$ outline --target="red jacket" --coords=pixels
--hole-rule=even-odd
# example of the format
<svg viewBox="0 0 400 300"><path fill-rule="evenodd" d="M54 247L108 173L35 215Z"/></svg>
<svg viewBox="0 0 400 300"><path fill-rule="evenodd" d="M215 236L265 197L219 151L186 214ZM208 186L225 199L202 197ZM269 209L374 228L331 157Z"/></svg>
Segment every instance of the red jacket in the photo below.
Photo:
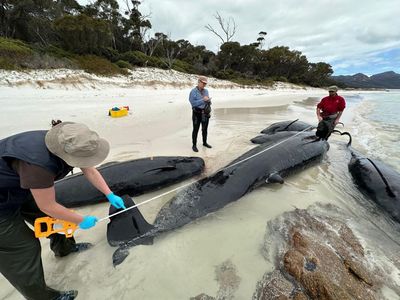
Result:
<svg viewBox="0 0 400 300"><path fill-rule="evenodd" d="M322 110L321 116L323 117L323 118L337 113L344 110L346 106L346 104L344 98L338 95L334 95L336 96L327 96L325 97L318 103L317 108L321 110Z"/></svg>

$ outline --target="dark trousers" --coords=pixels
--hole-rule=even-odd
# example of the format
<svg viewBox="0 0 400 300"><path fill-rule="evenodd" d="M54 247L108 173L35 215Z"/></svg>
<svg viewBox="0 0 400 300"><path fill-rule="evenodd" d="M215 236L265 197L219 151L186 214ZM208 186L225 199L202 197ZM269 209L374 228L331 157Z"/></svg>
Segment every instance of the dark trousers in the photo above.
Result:
<svg viewBox="0 0 400 300"><path fill-rule="evenodd" d="M202 130L202 134L203 144L207 143L207 136L208 132L207 132L209 121L210 116L205 114L203 113L205 112L198 112L194 110L193 109L192 118L193 127L192 136L192 143L193 145L197 145L197 138L199 130L201 123Z"/></svg>
<svg viewBox="0 0 400 300"><path fill-rule="evenodd" d="M334 122L336 118L332 118L326 117L328 118L325 118L319 122L317 127L316 136L327 141L335 127Z"/></svg>
<svg viewBox="0 0 400 300"><path fill-rule="evenodd" d="M34 232L30 229L24 221L33 224L36 218L45 216L45 214L39 210L32 198L22 206L21 210L16 212L12 215L0 216L0 271L3 275L26 299L39 300L55 299L60 296L60 292L50 288L45 284L44 274L41 257L41 246L39 240L34 236ZM64 235L54 234L50 236L50 247L56 256L64 256L70 253L76 244L73 238L67 239Z"/></svg>

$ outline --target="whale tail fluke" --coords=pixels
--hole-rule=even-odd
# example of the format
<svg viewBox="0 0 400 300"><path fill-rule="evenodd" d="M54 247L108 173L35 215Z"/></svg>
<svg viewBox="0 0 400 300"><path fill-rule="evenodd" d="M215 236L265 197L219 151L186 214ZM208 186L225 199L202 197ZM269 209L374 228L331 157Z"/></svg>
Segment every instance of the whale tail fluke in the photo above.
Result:
<svg viewBox="0 0 400 300"><path fill-rule="evenodd" d="M132 241L133 240L137 240L137 244L152 244L154 238L150 237L146 237L146 234L154 228L154 226L148 223L136 206L122 213L110 218L107 230L107 237L108 241L111 246L120 246ZM127 208L135 206L135 204L131 197L125 194L122 198ZM110 216L119 210L110 205Z"/></svg>
<svg viewBox="0 0 400 300"><path fill-rule="evenodd" d="M128 250L124 247L119 247L113 254L112 258L113 264L114 268L115 267L123 262L129 254L129 250Z"/></svg>

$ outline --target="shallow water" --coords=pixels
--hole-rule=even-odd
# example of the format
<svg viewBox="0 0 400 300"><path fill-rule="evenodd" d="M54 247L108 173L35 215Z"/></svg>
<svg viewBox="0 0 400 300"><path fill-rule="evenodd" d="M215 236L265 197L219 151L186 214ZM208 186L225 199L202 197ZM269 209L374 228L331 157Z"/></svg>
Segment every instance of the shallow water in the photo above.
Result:
<svg viewBox="0 0 400 300"><path fill-rule="evenodd" d="M233 290L234 299L251 299L257 284L265 272L272 270L272 264L264 258L261 250L267 221L292 208L306 208L315 202L332 203L342 208L352 228L361 238L369 258L385 268L400 283L400 271L391 265L400 249L399 226L389 220L355 188L347 168L349 154L345 146L347 138L332 135L329 152L323 162L285 180L285 184L263 186L222 209L179 229L156 238L152 246L138 246L130 250L130 254L124 262L116 268L112 267L111 256L115 248L109 247L104 236L105 226L95 226L90 241L96 245L93 249L78 256L72 255L62 260L56 260L48 250L43 253L49 286L75 288L79 290L79 299L188 299L202 293L215 297L220 294L220 284L216 279L216 273L221 265L228 260L236 267L236 274L240 279L238 287ZM249 140L270 124L279 120L298 119L312 124L316 124L315 105L319 98L308 98L301 102L276 107L228 108L214 109L210 125L210 139L224 146L202 154L207 163L206 174L212 173L253 147ZM344 127L339 129L351 132L353 136L353 146L365 154L383 160L399 171L399 123L393 124L385 123L383 117L378 120L372 112L374 103L380 99L378 94L345 95L349 105L343 116ZM172 197L174 193L140 208L150 222L155 216L160 206ZM134 200L140 202L179 186L173 187L139 197ZM0 293L4 299L22 299L15 291L10 295ZM399 299L390 289L386 289L387 299ZM88 235L77 231L77 240L87 239ZM99 207L85 207L82 212L91 213ZM121 157L128 157L129 152L121 152ZM399 105L395 100L393 110Z"/></svg>
<svg viewBox="0 0 400 300"><path fill-rule="evenodd" d="M343 208L352 227L361 237L366 248L375 250L371 258L398 276L399 272L395 267L390 268L390 263L399 248L398 226L389 220L371 203L360 194L353 184L347 168L349 156L345 146L346 138L333 136L330 142L331 148L323 162L287 179L284 185L271 185L260 188L215 213L194 222L174 232L166 234L155 240L154 246L141 246L131 250L131 254L120 268L128 273L130 268L136 269L135 265L143 253L146 258L146 269L134 280L141 288L132 288L127 295L147 299L188 299L201 293L216 297L219 287L215 274L220 264L229 259L236 268L240 281L238 289L234 293L234 299L251 299L257 282L265 272L272 269L272 264L263 257L261 250L266 222L282 213L295 207L303 209L316 202L329 202ZM311 123L315 121L314 110L316 99L306 99L303 103L279 107L275 109L262 107L219 109L215 110L212 127L212 133L228 142L228 155L219 156L212 161L213 166L222 167L233 158L235 153L239 154L252 147L247 140L256 135L269 124L276 121L297 118ZM354 121L350 115L363 106L363 99L356 95L349 102L347 114L343 119L345 123L344 130L352 132L356 142L358 131L353 129L359 125L358 120ZM397 152L396 148L385 151L388 157ZM394 295L391 290L387 289L388 300ZM234 132L233 136L224 136L224 132ZM157 280L157 288L152 290L153 282ZM364 123L371 122L365 117ZM165 266L160 270L161 265Z"/></svg>

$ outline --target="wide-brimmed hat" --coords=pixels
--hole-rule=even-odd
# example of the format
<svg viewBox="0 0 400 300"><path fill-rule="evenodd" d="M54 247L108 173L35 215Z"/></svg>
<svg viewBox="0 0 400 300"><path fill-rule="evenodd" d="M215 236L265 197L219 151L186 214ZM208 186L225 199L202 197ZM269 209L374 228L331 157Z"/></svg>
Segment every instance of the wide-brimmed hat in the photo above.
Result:
<svg viewBox="0 0 400 300"><path fill-rule="evenodd" d="M202 82L206 84L207 84L208 80L209 79L205 76L199 76L198 79L198 81Z"/></svg>
<svg viewBox="0 0 400 300"><path fill-rule="evenodd" d="M62 122L49 130L45 137L45 142L47 147L50 152L64 160L69 165L73 167L78 167L82 168L95 166L102 162L108 155L110 148L109 143L104 139L100 138L96 132L92 131L84 124L69 122Z"/></svg>
<svg viewBox="0 0 400 300"><path fill-rule="evenodd" d="M337 92L338 91L338 87L334 85L332 87L331 85L328 89L329 93L330 91Z"/></svg>

